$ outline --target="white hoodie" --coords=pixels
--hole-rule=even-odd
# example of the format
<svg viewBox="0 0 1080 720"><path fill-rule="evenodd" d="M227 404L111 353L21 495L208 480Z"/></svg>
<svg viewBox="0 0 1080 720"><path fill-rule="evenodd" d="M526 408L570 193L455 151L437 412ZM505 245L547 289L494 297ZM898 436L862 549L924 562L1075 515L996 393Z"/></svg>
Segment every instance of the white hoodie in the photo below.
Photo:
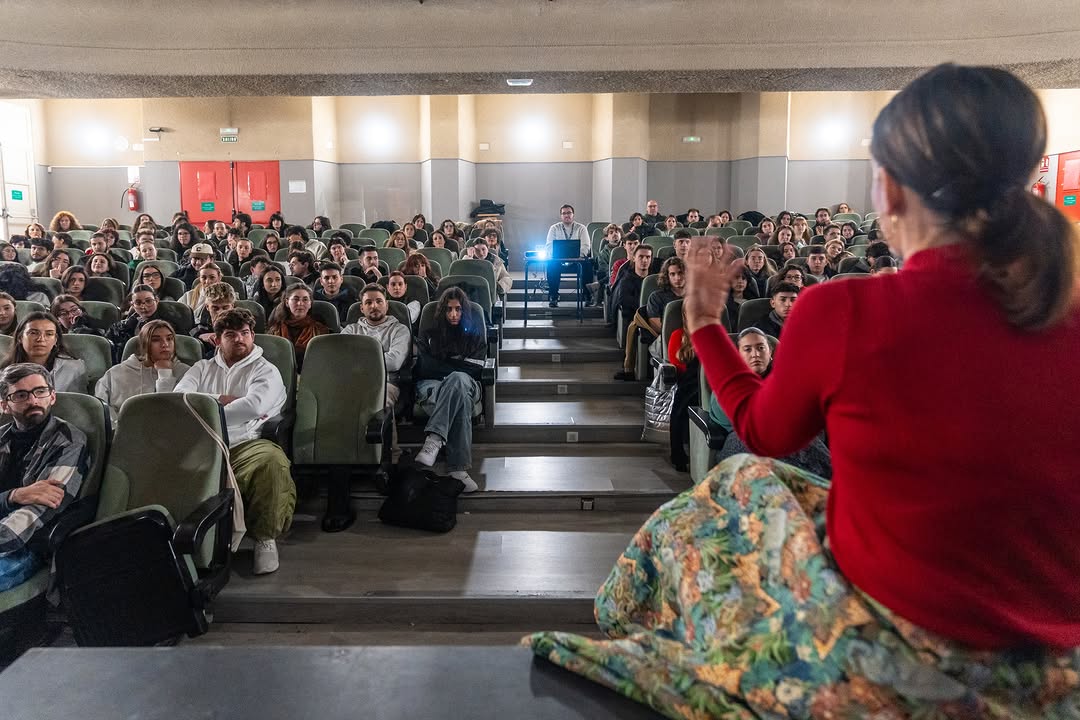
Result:
<svg viewBox="0 0 1080 720"><path fill-rule="evenodd" d="M137 356L132 355L123 362L110 368L97 383L95 395L109 406L110 412L115 422L122 404L129 398L138 395L159 392L171 392L177 382L191 367L175 359L172 368L164 370L144 366Z"/></svg>
<svg viewBox="0 0 1080 720"><path fill-rule="evenodd" d="M286 391L279 372L275 366L263 357L263 349L256 345L248 356L231 367L226 366L219 352L212 359L199 361L188 371L175 388L174 392L194 392L208 394L213 396L232 395L238 398L224 407L230 446L259 438L260 428L266 419L280 413L286 401Z"/></svg>
<svg viewBox="0 0 1080 720"><path fill-rule="evenodd" d="M388 315L384 321L378 325L372 325L362 316L355 322L344 327L341 332L345 334L367 335L378 339L383 349L384 354L385 368L388 375L399 371L410 353L410 330L394 317Z"/></svg>

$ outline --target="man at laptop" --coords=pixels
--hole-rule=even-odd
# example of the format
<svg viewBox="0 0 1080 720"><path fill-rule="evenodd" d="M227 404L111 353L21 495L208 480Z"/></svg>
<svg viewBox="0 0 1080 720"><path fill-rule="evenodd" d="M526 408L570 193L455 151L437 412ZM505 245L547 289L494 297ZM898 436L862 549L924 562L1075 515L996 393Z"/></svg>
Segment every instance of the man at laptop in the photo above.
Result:
<svg viewBox="0 0 1080 720"><path fill-rule="evenodd" d="M549 300L549 307L558 308L561 275L565 272L576 272L572 263L557 262L561 259L577 259L583 257L590 247L590 242L586 226L574 221L574 208L567 203L560 207L561 220L550 227L546 237L545 250L549 261L547 265L547 277ZM585 304L591 304L591 299L588 285L593 279L590 264L584 264L582 284Z"/></svg>

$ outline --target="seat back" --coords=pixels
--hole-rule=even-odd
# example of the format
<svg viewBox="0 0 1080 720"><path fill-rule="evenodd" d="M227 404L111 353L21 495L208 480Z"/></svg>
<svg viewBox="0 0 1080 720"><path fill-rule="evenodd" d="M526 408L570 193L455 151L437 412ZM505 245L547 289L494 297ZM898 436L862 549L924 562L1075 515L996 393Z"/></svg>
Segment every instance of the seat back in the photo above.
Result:
<svg viewBox="0 0 1080 720"><path fill-rule="evenodd" d="M20 323L29 313L36 312L43 312L49 310L46 306L38 302L26 300L15 300L16 312L16 318Z"/></svg>
<svg viewBox="0 0 1080 720"><path fill-rule="evenodd" d="M361 232L367 229L367 226L361 223L343 223L340 229L349 231L355 239Z"/></svg>
<svg viewBox="0 0 1080 720"><path fill-rule="evenodd" d="M218 268L221 272L223 276L232 276L236 274L231 264L224 260L219 260L214 263Z"/></svg>
<svg viewBox="0 0 1080 720"><path fill-rule="evenodd" d="M265 236L272 232L271 230L264 228L254 228L248 232L247 239L251 241L254 247L262 248Z"/></svg>
<svg viewBox="0 0 1080 720"><path fill-rule="evenodd" d="M158 303L158 316L171 324L177 335L181 334L188 335L195 325L195 321L192 309L186 305L179 302L163 300Z"/></svg>
<svg viewBox="0 0 1080 720"><path fill-rule="evenodd" d="M78 495L80 498L96 495L99 491L112 439L112 426L107 406L100 400L92 395L77 393L57 392L53 412L56 416L82 431L87 436L87 447L89 455L89 466Z"/></svg>
<svg viewBox="0 0 1080 720"><path fill-rule="evenodd" d="M840 261L839 268L840 274L848 274L852 273L867 274L866 272L861 270L857 267L862 258L856 257L845 258Z"/></svg>
<svg viewBox="0 0 1080 720"><path fill-rule="evenodd" d="M119 308L123 303L126 291L125 284L115 278L107 277L89 277L83 292L83 299L110 303Z"/></svg>
<svg viewBox="0 0 1080 720"><path fill-rule="evenodd" d="M753 226L751 222L744 220L731 220L726 227L730 227L740 233L744 232Z"/></svg>
<svg viewBox="0 0 1080 720"><path fill-rule="evenodd" d="M670 362L668 355L668 348L671 335L678 329L683 327L682 309L683 303L683 299L679 299L669 302L664 310L662 322L662 340L663 342L662 351L665 362Z"/></svg>
<svg viewBox="0 0 1080 720"><path fill-rule="evenodd" d="M865 258L869 244L856 243L847 248L847 251L851 253L858 258ZM856 238L861 237L865 240L865 236L855 236Z"/></svg>
<svg viewBox="0 0 1080 720"><path fill-rule="evenodd" d="M267 320L264 308L257 302L253 300L238 300L235 307L245 309L251 312L255 318L255 334L265 333Z"/></svg>
<svg viewBox="0 0 1080 720"><path fill-rule="evenodd" d="M86 334L65 334L64 339L65 347L71 355L83 361L86 367L88 384L87 391L92 395L98 381L112 365L112 344L102 336Z"/></svg>
<svg viewBox="0 0 1080 720"><path fill-rule="evenodd" d="M175 350L178 360L190 366L203 359L203 346L199 340L191 336L176 334L175 339ZM126 342L121 355L121 363L136 352L138 337L132 337Z"/></svg>
<svg viewBox="0 0 1080 720"><path fill-rule="evenodd" d="M737 333L755 325L768 316L772 310L769 298L759 298L745 301L740 307L738 316L737 329Z"/></svg>
<svg viewBox="0 0 1080 720"><path fill-rule="evenodd" d="M226 283L232 287L236 294L238 299L247 299L247 289L245 283L240 278L230 274L231 275L223 275L221 281Z"/></svg>
<svg viewBox="0 0 1080 720"><path fill-rule="evenodd" d="M405 262L406 256L406 252L398 248L384 247L378 247L377 250L380 260L386 263L390 269L398 269L401 263Z"/></svg>
<svg viewBox="0 0 1080 720"><path fill-rule="evenodd" d="M429 287L425 279L419 276L411 275L405 276L406 284L406 293L404 299L405 303L415 301L419 302L422 307L435 298L430 297ZM389 278L385 276L378 279L378 283L385 288L387 287Z"/></svg>
<svg viewBox="0 0 1080 720"><path fill-rule="evenodd" d="M449 267L449 275L453 276L462 275L469 275L483 277L488 283L491 298L494 299L497 295L497 287L495 279L494 267L492 263L485 260L473 259L461 259L453 262Z"/></svg>
<svg viewBox="0 0 1080 720"><path fill-rule="evenodd" d="M609 267L613 267L618 260L626 259L626 254L625 247L620 246L613 249L610 255L609 262Z"/></svg>
<svg viewBox="0 0 1080 720"><path fill-rule="evenodd" d="M850 221L857 223L862 223L863 217L857 213L838 213L831 216L831 222L838 224Z"/></svg>
<svg viewBox="0 0 1080 720"><path fill-rule="evenodd" d="M47 277L37 277L33 279L36 284L41 287L51 300L64 292L61 281L55 278Z"/></svg>
<svg viewBox="0 0 1080 720"><path fill-rule="evenodd" d="M283 411L288 412L295 408L297 377L295 359L295 350L291 342L287 338L263 334L256 334L255 342L263 351L263 357L278 369L285 387L287 395Z"/></svg>
<svg viewBox="0 0 1080 720"><path fill-rule="evenodd" d="M336 233L340 233L343 232L348 235L351 244L354 234L352 230L347 228L341 227L343 228L330 228L322 231L320 237L323 239L328 239Z"/></svg>
<svg viewBox="0 0 1080 720"><path fill-rule="evenodd" d="M328 327L331 333L339 333L341 328L339 315L335 306L327 301L313 300L310 312L315 319Z"/></svg>
<svg viewBox="0 0 1080 720"><path fill-rule="evenodd" d="M445 290L450 287L460 287L466 294L471 302L477 304L481 307L487 327L492 325L492 299L490 291L490 287L485 279L474 275L448 275L440 280L436 293L440 297Z"/></svg>
<svg viewBox="0 0 1080 720"><path fill-rule="evenodd" d="M411 322L409 316L408 309L405 304L394 300L388 300L388 314L396 319L401 324L410 329L410 336L412 335ZM346 325L357 322L362 316L362 305L359 301L351 305L347 313Z"/></svg>
<svg viewBox="0 0 1080 720"><path fill-rule="evenodd" d="M740 248L745 252L752 246L759 244L759 239L753 235L738 235L725 238L727 243Z"/></svg>
<svg viewBox="0 0 1080 720"><path fill-rule="evenodd" d="M372 241L378 246L390 238L390 232L382 228L367 228L360 231L356 236L357 240L366 239ZM363 243L358 242L354 244L359 245Z"/></svg>
<svg viewBox="0 0 1080 720"><path fill-rule="evenodd" d="M451 271L451 266L455 261L455 256L453 252L446 248L424 247L417 251L426 257L430 261L434 261L438 263L441 270L440 275L444 272Z"/></svg>
<svg viewBox="0 0 1080 720"><path fill-rule="evenodd" d="M715 227L706 229L703 235L710 236L719 236L725 238L732 237L739 234L738 230L729 226L725 226L723 227Z"/></svg>
<svg viewBox="0 0 1080 720"><path fill-rule="evenodd" d="M381 462L381 447L366 442L366 430L369 420L384 407L386 378L382 347L377 338L360 335L330 335L312 338L306 349L304 380L297 389L296 418L293 435L293 458L298 465L377 465Z"/></svg>
<svg viewBox="0 0 1080 720"><path fill-rule="evenodd" d="M841 280L858 279L872 278L874 276L869 273L854 272L852 273L840 273L834 276L830 280L830 282Z"/></svg>
<svg viewBox="0 0 1080 720"><path fill-rule="evenodd" d="M653 250L654 256L658 253L661 248L673 246L674 241L674 237L656 236L652 236L641 244L648 244Z"/></svg>
<svg viewBox="0 0 1080 720"><path fill-rule="evenodd" d="M658 289L659 278L659 274L652 274L645 277L642 282L639 300L639 306L645 306L651 294Z"/></svg>
<svg viewBox="0 0 1080 720"><path fill-rule="evenodd" d="M104 331L114 323L120 321L120 312L118 307L111 303L106 302L85 300L80 303L88 324L93 327Z"/></svg>

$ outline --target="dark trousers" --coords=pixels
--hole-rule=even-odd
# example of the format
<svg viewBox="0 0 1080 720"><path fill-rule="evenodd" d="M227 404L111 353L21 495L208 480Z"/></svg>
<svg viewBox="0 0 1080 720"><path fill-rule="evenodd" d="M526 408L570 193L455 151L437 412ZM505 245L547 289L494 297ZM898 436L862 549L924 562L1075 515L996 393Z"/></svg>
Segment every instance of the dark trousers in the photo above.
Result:
<svg viewBox="0 0 1080 720"><path fill-rule="evenodd" d="M689 458L684 446L688 445L689 431L689 408L701 403L699 380L700 364L696 359L689 363L686 372L679 373L669 427L670 449L671 461L673 465L685 465L689 464Z"/></svg>
<svg viewBox="0 0 1080 720"><path fill-rule="evenodd" d="M554 261L549 261L546 266L549 300L558 301L562 274L571 274L576 277L577 271L573 263L565 263ZM582 263L582 282L585 304L589 303L592 295L586 286L595 280L595 272L590 262Z"/></svg>

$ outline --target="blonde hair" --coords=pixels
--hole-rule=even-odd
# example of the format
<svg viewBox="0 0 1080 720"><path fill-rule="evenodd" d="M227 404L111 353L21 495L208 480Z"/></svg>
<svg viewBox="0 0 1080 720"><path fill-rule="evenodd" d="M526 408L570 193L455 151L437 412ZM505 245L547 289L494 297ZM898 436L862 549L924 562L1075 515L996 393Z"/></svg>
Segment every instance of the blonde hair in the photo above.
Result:
<svg viewBox="0 0 1080 720"><path fill-rule="evenodd" d="M150 320L143 325L137 336L135 355L144 366L149 366L149 355L151 339L155 331L163 328L167 330L173 338L174 342L174 346L172 360L176 360L176 345L175 341L176 335L175 331L169 322L162 320Z"/></svg>

